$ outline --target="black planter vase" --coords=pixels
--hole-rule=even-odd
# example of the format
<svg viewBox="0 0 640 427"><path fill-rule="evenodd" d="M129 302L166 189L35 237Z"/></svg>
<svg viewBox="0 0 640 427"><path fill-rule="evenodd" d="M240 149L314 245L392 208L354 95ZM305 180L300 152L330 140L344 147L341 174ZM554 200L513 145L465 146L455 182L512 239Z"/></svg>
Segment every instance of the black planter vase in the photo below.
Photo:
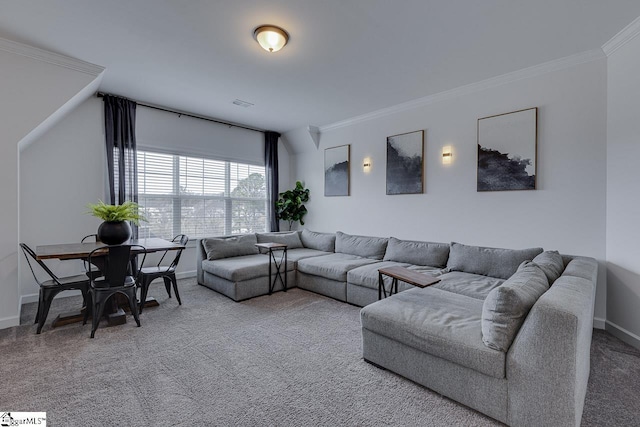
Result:
<svg viewBox="0 0 640 427"><path fill-rule="evenodd" d="M97 233L98 239L103 243L109 245L118 245L123 243L129 239L131 235L131 228L128 222L124 221L119 221L115 222L109 221L104 221L99 227Z"/></svg>

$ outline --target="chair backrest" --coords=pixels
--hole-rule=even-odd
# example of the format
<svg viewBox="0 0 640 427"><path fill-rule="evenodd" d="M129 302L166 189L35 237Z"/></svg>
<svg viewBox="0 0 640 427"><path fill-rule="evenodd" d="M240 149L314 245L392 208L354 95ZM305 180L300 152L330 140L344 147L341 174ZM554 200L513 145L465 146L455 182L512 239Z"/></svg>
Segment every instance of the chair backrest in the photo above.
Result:
<svg viewBox="0 0 640 427"><path fill-rule="evenodd" d="M58 278L48 267L43 261L37 259L35 252L27 245L23 243L20 243L20 246L24 254L30 269L36 282L37 282L40 287L42 283L38 278L34 270L29 257L30 257L39 264L44 271L60 286L60 282Z"/></svg>
<svg viewBox="0 0 640 427"><path fill-rule="evenodd" d="M100 239L99 239L97 234L90 234L82 238L81 243L85 243L85 241L100 242Z"/></svg>
<svg viewBox="0 0 640 427"><path fill-rule="evenodd" d="M146 250L143 246L137 245L108 245L95 249L88 255L89 273L91 276L92 264L97 263L103 266L101 270L109 287L117 287L124 286L125 280L128 276L137 277L139 269L137 268L138 271L132 271L131 266L132 259L139 253L143 254L143 259L140 265L142 265L146 256ZM101 260L96 260L99 256Z"/></svg>
<svg viewBox="0 0 640 427"><path fill-rule="evenodd" d="M189 240L188 236L183 234L175 235L171 242L178 243L182 246L186 246ZM182 249L175 251L176 255L171 264L167 267L167 271L175 270L179 262L182 253ZM158 266L160 266L163 260L169 251L165 251L162 257L158 263Z"/></svg>

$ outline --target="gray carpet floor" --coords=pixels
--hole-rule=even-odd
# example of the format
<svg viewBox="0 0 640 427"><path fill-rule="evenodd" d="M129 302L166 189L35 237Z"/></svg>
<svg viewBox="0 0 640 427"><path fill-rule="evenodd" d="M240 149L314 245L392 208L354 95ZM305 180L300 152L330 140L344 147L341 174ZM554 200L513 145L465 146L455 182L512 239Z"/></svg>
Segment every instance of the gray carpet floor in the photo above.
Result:
<svg viewBox="0 0 640 427"><path fill-rule="evenodd" d="M36 305L28 304L23 307L23 326L0 330L0 410L23 411L46 411L49 426L98 426L119 424L133 426L429 426L490 426L499 424L492 419L385 370L379 369L363 361L361 355L359 308L298 289L236 303L188 279L179 282L183 304L179 306L174 298L168 299L161 283L153 285L149 293L160 301L160 307L146 309L141 316L142 327L137 328L131 316L126 325L98 328L95 339L89 339L90 325L75 324L52 329L50 325L56 314L80 307L80 297L56 299L41 335L36 335L33 321ZM583 419L583 426L640 425L640 352L602 331L594 331L591 374Z"/></svg>

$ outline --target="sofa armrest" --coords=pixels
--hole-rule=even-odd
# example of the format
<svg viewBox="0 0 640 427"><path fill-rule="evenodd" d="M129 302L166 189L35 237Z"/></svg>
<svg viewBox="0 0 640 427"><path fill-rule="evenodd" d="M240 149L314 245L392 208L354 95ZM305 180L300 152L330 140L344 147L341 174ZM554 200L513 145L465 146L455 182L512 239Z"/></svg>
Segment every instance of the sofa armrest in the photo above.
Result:
<svg viewBox="0 0 640 427"><path fill-rule="evenodd" d="M590 367L590 351L593 323L593 312L596 281L563 274L536 303L529 313L507 354L506 373L508 384L508 424L514 426L545 425L580 426Z"/></svg>

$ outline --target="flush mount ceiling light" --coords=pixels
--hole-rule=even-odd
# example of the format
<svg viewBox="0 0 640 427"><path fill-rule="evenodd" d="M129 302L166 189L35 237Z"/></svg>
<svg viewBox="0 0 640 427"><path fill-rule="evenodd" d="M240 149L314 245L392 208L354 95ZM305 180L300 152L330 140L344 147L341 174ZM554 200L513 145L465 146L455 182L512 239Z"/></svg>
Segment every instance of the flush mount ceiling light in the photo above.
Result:
<svg viewBox="0 0 640 427"><path fill-rule="evenodd" d="M284 29L270 25L264 25L254 29L254 38L260 45L264 49L269 52L276 52L278 51L287 44L289 37L287 33Z"/></svg>

